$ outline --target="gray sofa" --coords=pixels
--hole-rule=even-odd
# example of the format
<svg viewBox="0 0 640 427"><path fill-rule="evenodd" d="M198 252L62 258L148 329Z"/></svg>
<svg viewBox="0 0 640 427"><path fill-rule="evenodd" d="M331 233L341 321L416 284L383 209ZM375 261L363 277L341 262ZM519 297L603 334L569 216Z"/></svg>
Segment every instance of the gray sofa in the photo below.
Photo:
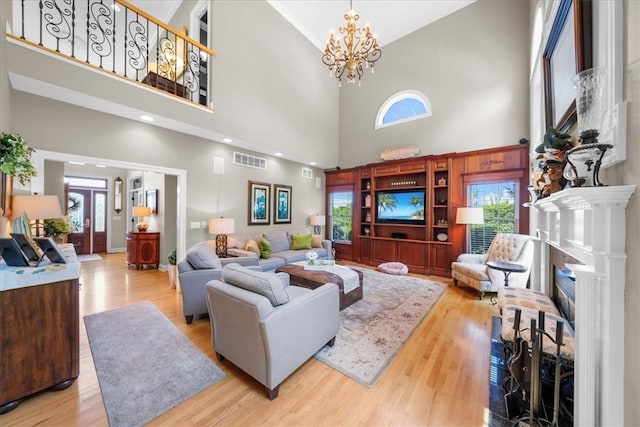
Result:
<svg viewBox="0 0 640 427"><path fill-rule="evenodd" d="M295 232L281 231L272 231L265 233L236 233L227 235L228 243L228 254L233 256L244 257L255 257L262 271L271 271L283 265L294 262L300 261L304 261L306 252L313 251L317 253L319 259L332 259L331 244L331 240L321 240L318 235L312 240L312 244L310 248L298 249L294 249L292 238L293 235L311 235L306 231ZM267 258L260 257L255 251L248 250L248 244L250 240L259 244L261 238L265 238L271 244L271 255Z"/></svg>
<svg viewBox="0 0 640 427"><path fill-rule="evenodd" d="M292 249L291 235L296 234L303 234L307 232L297 233L289 233L285 231L275 231L270 233L260 234L243 234L237 233L228 235L228 254L231 258L218 258L215 252L215 240L210 240L198 243L189 249L183 259L177 265L183 300L183 313L187 324L191 324L195 315L207 314L205 285L213 279L220 279L223 266L233 263L251 267L256 270L265 271L271 271L288 263L305 260L305 253L311 250L318 254L318 259L331 259L331 241L316 239L312 248L298 249ZM258 241L263 237L269 241L272 249L271 256L267 258L261 258L254 252L246 248L249 240Z"/></svg>
<svg viewBox="0 0 640 427"><path fill-rule="evenodd" d="M252 270L237 264L231 264L223 267L222 280L213 280L206 285L208 310L210 315L212 345L220 361L227 359L266 387L270 399L277 397L280 384L290 375L326 344L333 345L339 327L338 312L339 304L338 285L327 283L313 290L289 285L289 276L285 273L261 272Z"/></svg>

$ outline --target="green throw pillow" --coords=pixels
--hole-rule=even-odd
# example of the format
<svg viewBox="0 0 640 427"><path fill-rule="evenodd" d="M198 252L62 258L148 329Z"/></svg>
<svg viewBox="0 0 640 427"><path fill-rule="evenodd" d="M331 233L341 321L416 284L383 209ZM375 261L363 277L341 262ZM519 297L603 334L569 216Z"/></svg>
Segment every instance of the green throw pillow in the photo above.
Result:
<svg viewBox="0 0 640 427"><path fill-rule="evenodd" d="M311 244L312 234L294 234L291 236L292 244L292 250L311 249Z"/></svg>
<svg viewBox="0 0 640 427"><path fill-rule="evenodd" d="M258 246L260 250L260 257L265 258L269 258L271 254L272 249L271 245L268 240L263 237L262 237L258 243Z"/></svg>

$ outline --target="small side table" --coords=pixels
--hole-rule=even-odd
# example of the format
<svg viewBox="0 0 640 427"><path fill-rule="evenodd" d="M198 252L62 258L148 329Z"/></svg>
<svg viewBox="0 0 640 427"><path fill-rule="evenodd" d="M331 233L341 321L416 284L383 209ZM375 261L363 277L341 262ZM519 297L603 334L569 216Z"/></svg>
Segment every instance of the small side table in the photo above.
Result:
<svg viewBox="0 0 640 427"><path fill-rule="evenodd" d="M510 262L492 261L488 261L487 266L492 269L498 270L503 272L505 277L504 280L504 286L507 287L509 286L509 277L511 273L515 272L519 273L527 271L527 267L521 264Z"/></svg>

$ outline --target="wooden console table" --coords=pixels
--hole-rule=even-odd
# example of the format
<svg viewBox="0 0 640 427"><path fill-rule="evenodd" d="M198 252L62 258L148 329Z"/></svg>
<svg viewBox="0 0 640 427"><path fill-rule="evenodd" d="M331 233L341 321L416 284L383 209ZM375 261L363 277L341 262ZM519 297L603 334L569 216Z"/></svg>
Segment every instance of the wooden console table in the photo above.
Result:
<svg viewBox="0 0 640 427"><path fill-rule="evenodd" d="M68 264L41 263L39 267L12 267L0 262L0 357L0 414L6 413L20 404L24 398L46 389L61 390L70 386L79 374L79 264L72 245L59 245Z"/></svg>
<svg viewBox="0 0 640 427"><path fill-rule="evenodd" d="M127 266L134 265L139 269L144 265L154 265L156 269L159 267L159 240L160 232L129 232L126 237L127 245Z"/></svg>

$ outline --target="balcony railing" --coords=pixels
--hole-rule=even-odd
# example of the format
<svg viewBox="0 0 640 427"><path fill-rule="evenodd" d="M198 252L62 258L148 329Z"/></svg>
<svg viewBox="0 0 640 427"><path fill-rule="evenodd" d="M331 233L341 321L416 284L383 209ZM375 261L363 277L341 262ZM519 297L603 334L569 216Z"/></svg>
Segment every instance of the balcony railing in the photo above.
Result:
<svg viewBox="0 0 640 427"><path fill-rule="evenodd" d="M210 57L215 56L215 52L187 35L186 27L180 32L124 0L14 0L14 33L8 36L121 76L156 88L199 104L207 105L208 65Z"/></svg>

